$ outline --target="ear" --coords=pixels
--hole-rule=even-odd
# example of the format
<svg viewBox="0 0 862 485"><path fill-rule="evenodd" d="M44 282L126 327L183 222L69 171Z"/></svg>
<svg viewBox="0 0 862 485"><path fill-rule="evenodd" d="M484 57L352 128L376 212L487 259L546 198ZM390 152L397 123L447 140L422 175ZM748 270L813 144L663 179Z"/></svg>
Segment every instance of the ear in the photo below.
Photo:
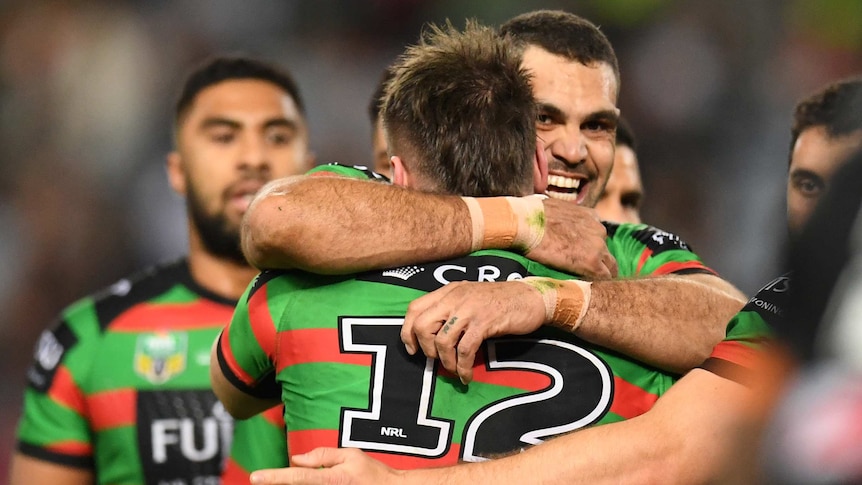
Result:
<svg viewBox="0 0 862 485"><path fill-rule="evenodd" d="M175 192L184 197L186 196L186 179L181 156L177 151L172 151L167 156L167 161L166 168L169 184Z"/></svg>
<svg viewBox="0 0 862 485"><path fill-rule="evenodd" d="M547 188L548 168L548 164L544 144L541 140L537 139L536 151L534 158L534 187L535 193L541 194L544 193Z"/></svg>
<svg viewBox="0 0 862 485"><path fill-rule="evenodd" d="M392 183L399 186L408 187L410 186L410 176L406 168L402 159L398 156L393 156L390 158L392 178Z"/></svg>

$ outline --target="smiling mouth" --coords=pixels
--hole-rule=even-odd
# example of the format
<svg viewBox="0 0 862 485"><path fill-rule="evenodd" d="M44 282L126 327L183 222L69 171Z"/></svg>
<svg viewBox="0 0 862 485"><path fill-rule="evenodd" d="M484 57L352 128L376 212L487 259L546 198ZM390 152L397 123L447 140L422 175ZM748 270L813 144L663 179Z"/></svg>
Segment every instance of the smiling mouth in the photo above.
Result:
<svg viewBox="0 0 862 485"><path fill-rule="evenodd" d="M582 181L581 179L566 177L558 175L548 175L548 185L545 194L550 197L568 201L578 202Z"/></svg>

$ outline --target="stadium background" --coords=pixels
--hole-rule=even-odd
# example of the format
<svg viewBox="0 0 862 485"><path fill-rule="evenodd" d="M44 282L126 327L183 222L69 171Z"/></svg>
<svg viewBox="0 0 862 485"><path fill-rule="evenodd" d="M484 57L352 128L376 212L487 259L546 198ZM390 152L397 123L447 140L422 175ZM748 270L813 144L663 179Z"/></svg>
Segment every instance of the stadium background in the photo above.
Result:
<svg viewBox="0 0 862 485"><path fill-rule="evenodd" d="M243 52L285 64L298 79L307 107L313 146L320 162L369 163L370 129L366 106L381 72L406 44L414 41L423 22L450 19L459 26L467 16L495 26L516 14L538 8L564 8L592 19L608 34L620 58L622 85L620 106L636 131L647 197L643 214L647 222L681 235L721 274L749 294L778 271L776 250L784 234L784 187L792 106L801 97L830 80L862 72L862 3L858 0L571 0L367 0L241 0L3 0L0 4L0 361L0 481L5 484L26 367L37 335L66 304L146 264L175 257L185 250L183 202L169 191L162 166L170 146L171 105L188 66L215 52Z"/></svg>

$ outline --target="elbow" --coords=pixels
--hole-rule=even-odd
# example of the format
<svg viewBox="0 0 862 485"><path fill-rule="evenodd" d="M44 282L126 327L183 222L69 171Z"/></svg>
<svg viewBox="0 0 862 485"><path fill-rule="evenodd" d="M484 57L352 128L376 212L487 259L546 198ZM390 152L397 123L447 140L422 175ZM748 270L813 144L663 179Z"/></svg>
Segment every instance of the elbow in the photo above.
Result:
<svg viewBox="0 0 862 485"><path fill-rule="evenodd" d="M263 194L251 204L243 219L241 230L241 244L243 253L249 264L259 269L289 268L293 266L292 262L295 258L292 245L286 243L291 240L291 234L295 234L302 229L296 226L303 220L294 213L289 193L285 192Z"/></svg>

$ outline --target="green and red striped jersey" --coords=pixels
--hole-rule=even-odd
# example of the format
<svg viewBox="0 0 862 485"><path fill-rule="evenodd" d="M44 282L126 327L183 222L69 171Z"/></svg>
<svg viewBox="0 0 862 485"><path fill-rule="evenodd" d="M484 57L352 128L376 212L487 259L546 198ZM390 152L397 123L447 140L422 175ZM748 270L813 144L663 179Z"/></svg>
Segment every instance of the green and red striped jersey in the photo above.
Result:
<svg viewBox="0 0 862 485"><path fill-rule="evenodd" d="M28 372L28 386L18 432L18 451L29 456L54 463L92 469L99 484L165 484L218 483L224 469L235 425L240 438L246 426L254 429L254 446L267 446L283 451L262 457L256 456L228 464L232 483L248 483L247 469L286 465L281 408L247 422L234 422L211 391L208 368L210 348L220 331L230 320L236 302L220 298L197 285L191 278L185 259L175 263L151 269L132 278L122 280L100 293L80 300L65 310L53 327L43 333L36 347L34 361Z"/></svg>
<svg viewBox="0 0 862 485"><path fill-rule="evenodd" d="M789 292L791 281L790 274L785 274L771 281L749 300L742 310L732 318L727 327L725 339L714 348L710 356L700 367L711 372L733 380L746 381L748 374L756 371L763 346L773 340L772 329L780 327L789 301Z"/></svg>
<svg viewBox="0 0 862 485"><path fill-rule="evenodd" d="M222 372L238 388L256 397L277 397L260 392L273 372L281 386L290 453L303 453L320 446L359 447L392 467L407 468L441 465L506 453L585 426L615 422L643 414L671 386L676 377L548 326L530 335L499 338L485 342L474 367L474 380L467 387L432 359L407 354L398 334L408 305L416 298L453 281L503 281L532 275L571 278L516 254L500 251L481 251L463 258L345 276L320 276L297 271L263 272L240 301L232 322L220 338L217 353ZM619 267L623 277L667 267L685 252L676 242L676 255L654 265L651 261ZM626 231L616 231L619 248L644 248L644 243L623 243Z"/></svg>

